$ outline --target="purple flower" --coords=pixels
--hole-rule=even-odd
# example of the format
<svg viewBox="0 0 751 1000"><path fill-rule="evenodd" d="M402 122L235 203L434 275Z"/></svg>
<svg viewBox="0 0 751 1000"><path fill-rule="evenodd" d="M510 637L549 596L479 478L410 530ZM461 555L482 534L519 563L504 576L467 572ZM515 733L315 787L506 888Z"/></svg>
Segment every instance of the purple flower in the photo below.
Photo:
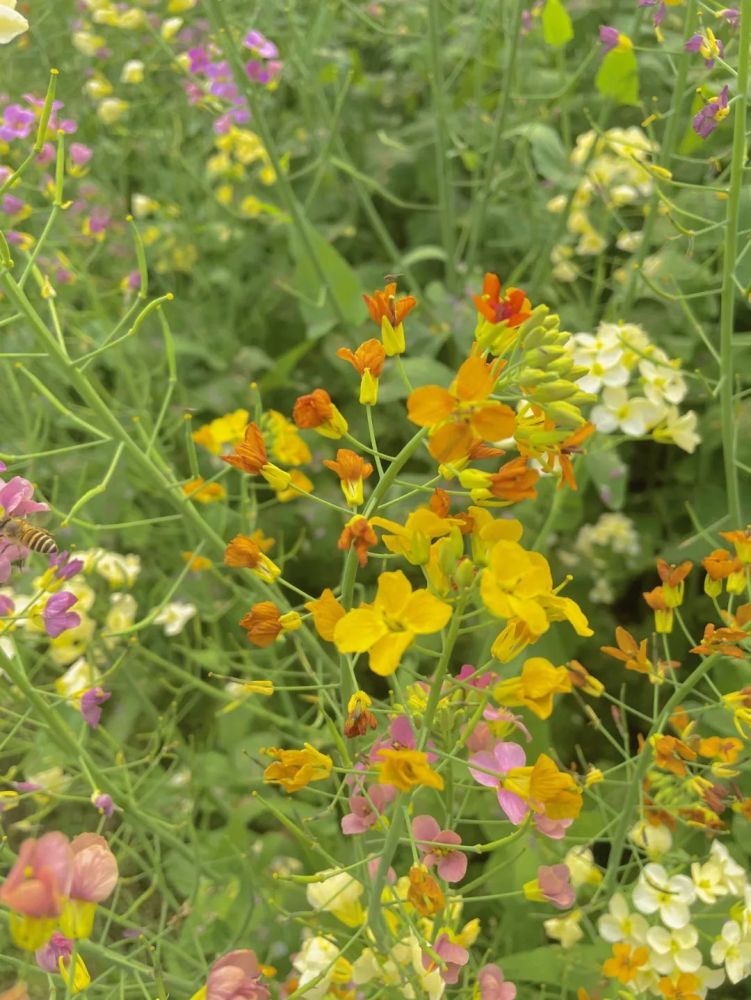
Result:
<svg viewBox="0 0 751 1000"><path fill-rule="evenodd" d="M706 139L714 130L719 122L727 116L729 109L729 89L726 85L719 95L705 105L694 117L692 123L693 130L702 138Z"/></svg>
<svg viewBox="0 0 751 1000"><path fill-rule="evenodd" d="M103 815L108 818L112 816L115 808L114 803L110 795L105 793L95 793L92 799L92 802L96 809Z"/></svg>
<svg viewBox="0 0 751 1000"><path fill-rule="evenodd" d="M79 559L71 559L68 551L62 551L49 556L49 568L55 568L55 580L60 581L69 579L74 576L82 570L84 566L83 560Z"/></svg>
<svg viewBox="0 0 751 1000"><path fill-rule="evenodd" d="M102 713L101 705L111 697L111 693L106 691L100 687L95 687L85 691L82 695L80 701L80 708L81 714L87 724L93 729L98 728Z"/></svg>
<svg viewBox="0 0 751 1000"><path fill-rule="evenodd" d="M2 125L0 127L0 140L10 142L17 138L27 138L36 120L34 113L17 104L10 104L4 109Z"/></svg>
<svg viewBox="0 0 751 1000"><path fill-rule="evenodd" d="M715 63L715 56L724 57L724 45L721 40L716 38L712 32L708 31L706 36L700 33L694 34L684 45L684 50L693 53L701 53L704 58L706 68L712 68Z"/></svg>
<svg viewBox="0 0 751 1000"><path fill-rule="evenodd" d="M500 967L494 964L486 964L478 973L477 982L480 992L480 1000L515 1000L517 993L517 989L515 985L506 981Z"/></svg>
<svg viewBox="0 0 751 1000"><path fill-rule="evenodd" d="M278 49L276 45L265 37L261 32L252 30L246 35L243 44L263 59L272 59L278 57Z"/></svg>
<svg viewBox="0 0 751 1000"><path fill-rule="evenodd" d="M11 782L12 787L17 791L23 793L29 793L41 790L42 786L34 782L26 781L19 782Z"/></svg>
<svg viewBox="0 0 751 1000"><path fill-rule="evenodd" d="M575 893L570 882L570 873L568 867L562 863L551 866L541 866L538 870L537 880L541 891L547 900L560 910L571 908L575 900Z"/></svg>
<svg viewBox="0 0 751 1000"><path fill-rule="evenodd" d="M441 978L448 984L457 984L462 967L467 964L469 957L468 951L460 945L453 943L447 933L441 933L433 946L433 951L445 962L445 969L439 966ZM429 955L423 952L422 959L423 966L427 971L437 967L437 962Z"/></svg>
<svg viewBox="0 0 751 1000"><path fill-rule="evenodd" d="M51 974L60 972L59 961L62 957L65 966L69 963L72 952L72 941L59 932L55 930L46 945L36 951L35 956L37 964L41 970Z"/></svg>
<svg viewBox="0 0 751 1000"><path fill-rule="evenodd" d="M74 594L65 591L50 595L47 601L42 615L46 631L51 638L55 638L65 631L77 627L81 621L80 614L67 610L79 600Z"/></svg>
<svg viewBox="0 0 751 1000"><path fill-rule="evenodd" d="M664 19L666 10L664 0L639 0L639 7L652 7L656 9L653 19L653 23L655 27L659 27L662 23Z"/></svg>
<svg viewBox="0 0 751 1000"><path fill-rule="evenodd" d="M362 834L375 825L387 805L396 797L396 789L390 785L374 784L367 789L367 794L354 794L350 796L349 805L351 812L341 818L341 830L346 835Z"/></svg>
<svg viewBox="0 0 751 1000"><path fill-rule="evenodd" d="M491 752L482 751L469 758L471 776L482 785L496 789L499 805L509 820L515 825L519 825L524 819L529 811L529 807L519 795L504 788L502 779L511 769L525 766L526 758L524 750L519 745L509 742L498 742Z"/></svg>
<svg viewBox="0 0 751 1000"><path fill-rule="evenodd" d="M25 202L14 195L10 194L5 194L2 199L0 206L3 212L8 215L15 215L21 212L25 207Z"/></svg>
<svg viewBox="0 0 751 1000"><path fill-rule="evenodd" d="M88 230L91 235L96 235L106 230L110 223L111 219L109 212L104 207L95 207L92 211L88 221Z"/></svg>
<svg viewBox="0 0 751 1000"><path fill-rule="evenodd" d="M740 12L738 8L725 8L716 12L716 16L724 19L732 28L738 28L740 24Z"/></svg>
<svg viewBox="0 0 751 1000"><path fill-rule="evenodd" d="M419 815L412 820L412 832L422 857L422 862L429 868L437 866L438 875L447 882L458 882L465 876L467 868L467 856L462 852L451 848L462 843L461 837L453 831L440 829L438 822L431 815Z"/></svg>
<svg viewBox="0 0 751 1000"><path fill-rule="evenodd" d="M189 67L189 72L193 74L204 73L210 61L209 53L202 47L188 49Z"/></svg>
<svg viewBox="0 0 751 1000"><path fill-rule="evenodd" d="M620 34L617 29L611 26L607 26L601 25L599 29L599 34L600 40L603 45L602 56L616 48L619 42Z"/></svg>

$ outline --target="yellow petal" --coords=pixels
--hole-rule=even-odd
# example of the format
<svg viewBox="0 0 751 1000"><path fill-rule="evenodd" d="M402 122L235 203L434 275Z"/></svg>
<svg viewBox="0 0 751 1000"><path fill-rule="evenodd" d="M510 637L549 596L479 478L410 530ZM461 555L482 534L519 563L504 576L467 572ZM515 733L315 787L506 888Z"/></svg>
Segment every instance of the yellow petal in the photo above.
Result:
<svg viewBox="0 0 751 1000"><path fill-rule="evenodd" d="M393 674L400 662L404 652L414 640L413 632L392 632L377 641L370 650L369 665L371 670L380 676L387 676Z"/></svg>
<svg viewBox="0 0 751 1000"><path fill-rule="evenodd" d="M452 608L429 592L428 590L422 589L414 592L409 599L403 612L402 617L402 623L418 635L437 632L446 625L452 614Z"/></svg>
<svg viewBox="0 0 751 1000"><path fill-rule="evenodd" d="M378 580L377 594L374 603L376 608L386 615L397 617L402 613L412 593L412 587L404 573L400 571L382 573Z"/></svg>
<svg viewBox="0 0 751 1000"><path fill-rule="evenodd" d="M348 612L337 624L334 630L334 642L338 650L344 653L363 652L369 649L388 632L387 628L380 615L368 608L360 608Z"/></svg>

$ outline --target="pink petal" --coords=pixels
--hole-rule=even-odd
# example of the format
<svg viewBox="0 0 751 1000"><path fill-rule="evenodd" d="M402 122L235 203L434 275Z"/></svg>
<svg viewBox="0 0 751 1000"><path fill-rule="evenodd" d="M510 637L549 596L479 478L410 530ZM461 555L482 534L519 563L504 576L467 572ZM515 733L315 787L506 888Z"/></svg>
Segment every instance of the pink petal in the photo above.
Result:
<svg viewBox="0 0 751 1000"><path fill-rule="evenodd" d="M529 807L520 796L504 789L499 789L498 794L498 800L501 808L509 820L515 825L519 825L524 819L529 811Z"/></svg>

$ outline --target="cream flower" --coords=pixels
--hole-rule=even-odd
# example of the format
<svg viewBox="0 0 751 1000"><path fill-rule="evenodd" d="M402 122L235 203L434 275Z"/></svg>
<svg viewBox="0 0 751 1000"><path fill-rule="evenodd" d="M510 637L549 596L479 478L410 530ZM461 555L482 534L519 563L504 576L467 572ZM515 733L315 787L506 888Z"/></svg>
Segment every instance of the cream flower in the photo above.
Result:
<svg viewBox="0 0 751 1000"><path fill-rule="evenodd" d="M588 368L590 373L581 377L577 383L584 392L597 393L604 386L616 387L625 386L629 378L629 374L622 362L623 349L612 327L600 327L595 335L588 333L577 333L572 338L572 353L575 363Z"/></svg>
<svg viewBox="0 0 751 1000"><path fill-rule="evenodd" d="M645 397L629 397L627 389L620 387L608 387L603 390L601 404L594 407L590 416L599 431L607 434L619 430L631 437L641 437L662 418L664 410L651 402Z"/></svg>
<svg viewBox="0 0 751 1000"><path fill-rule="evenodd" d="M642 945L646 942L649 926L644 916L638 913L631 913L623 895L617 892L609 901L608 907L609 911L598 919L598 932L603 939L610 943L624 942L635 945Z"/></svg>
<svg viewBox="0 0 751 1000"><path fill-rule="evenodd" d="M552 918L544 921L545 933L551 938L560 942L562 948L572 948L583 936L583 932L580 926L583 911L575 910L563 917Z"/></svg>
<svg viewBox="0 0 751 1000"><path fill-rule="evenodd" d="M660 918L666 926L672 929L678 929L686 926L690 919L690 905L695 899L696 895L694 885L688 877L679 875L669 877L663 866L656 863L649 863L642 871L633 893L633 904L643 914L659 913Z"/></svg>
<svg viewBox="0 0 751 1000"><path fill-rule="evenodd" d="M292 964L299 974L298 981L298 988L306 1000L322 1000L328 993L334 974L335 966L340 954L339 950L335 944L326 938L319 936L314 936L305 940L298 954L294 957ZM314 980L318 980L315 984L303 989Z"/></svg>
<svg viewBox="0 0 751 1000"><path fill-rule="evenodd" d="M196 606L188 602L175 601L165 605L154 619L154 624L163 625L165 635L172 637L181 633L187 623L196 613Z"/></svg>
<svg viewBox="0 0 751 1000"><path fill-rule="evenodd" d="M740 925L734 920L728 920L723 926L721 934L712 945L710 954L713 962L717 965L724 965L728 979L733 984L737 983L751 973L751 941L744 936Z"/></svg>
<svg viewBox="0 0 751 1000"><path fill-rule="evenodd" d="M675 405L679 403L684 399L687 392L687 386L681 374L676 370L674 365L662 351L655 349L650 360L641 359L638 366L645 396L656 405L666 402Z"/></svg>
<svg viewBox="0 0 751 1000"><path fill-rule="evenodd" d="M314 909L330 912L348 927L359 927L364 922L364 912L359 900L363 892L363 885L346 872L342 871L336 872L332 870L318 873L326 878L322 881L308 884L306 893L308 902Z"/></svg>
<svg viewBox="0 0 751 1000"><path fill-rule="evenodd" d="M653 430L653 436L656 441L663 443L672 443L691 455L702 439L696 430L698 420L696 412L691 410L681 415L676 406L670 406L664 413L660 425Z"/></svg>
<svg viewBox="0 0 751 1000"><path fill-rule="evenodd" d="M657 860L670 850L673 840L671 830L664 824L653 825L645 821L640 821L630 830L629 837L634 844L646 853L650 860Z"/></svg>
<svg viewBox="0 0 751 1000"><path fill-rule="evenodd" d="M664 976L670 976L676 969L681 972L693 973L701 966L702 956L696 945L699 933L693 925L689 924L681 928L670 931L665 928L657 926L649 929L646 940L653 953L650 959L651 967Z"/></svg>
<svg viewBox="0 0 751 1000"><path fill-rule="evenodd" d="M27 19L16 10L16 0L0 0L0 44L7 44L15 38L29 29L29 25Z"/></svg>

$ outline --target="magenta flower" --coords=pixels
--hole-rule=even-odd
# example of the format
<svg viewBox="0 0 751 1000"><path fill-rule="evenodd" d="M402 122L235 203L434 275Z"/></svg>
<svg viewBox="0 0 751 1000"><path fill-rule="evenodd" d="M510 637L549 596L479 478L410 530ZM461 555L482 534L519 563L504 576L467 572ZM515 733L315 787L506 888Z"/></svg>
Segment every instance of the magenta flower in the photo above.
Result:
<svg viewBox="0 0 751 1000"><path fill-rule="evenodd" d="M84 833L75 837L71 843L73 854L73 875L69 893L71 899L87 902L99 903L109 897L114 890L119 876L117 861L104 838L95 833Z"/></svg>
<svg viewBox="0 0 751 1000"><path fill-rule="evenodd" d="M111 693L106 691L100 687L95 687L85 691L81 696L80 701L80 712L85 721L92 729L96 729L99 725L102 713L101 705L111 697Z"/></svg>
<svg viewBox="0 0 751 1000"><path fill-rule="evenodd" d="M278 55L278 49L276 45L265 37L261 32L251 30L244 39L243 44L261 58L268 59L275 59Z"/></svg>
<svg viewBox="0 0 751 1000"><path fill-rule="evenodd" d="M459 882L466 873L468 861L465 854L451 848L462 843L461 837L455 832L448 830L441 830L439 824L432 816L424 814L414 818L412 822L412 832L419 850L422 856L421 860L429 869L436 865L439 876L447 882Z"/></svg>
<svg viewBox="0 0 751 1000"><path fill-rule="evenodd" d="M692 123L693 130L702 138L706 139L714 130L719 122L725 118L729 111L729 89L726 85L719 95L705 105L694 117Z"/></svg>
<svg viewBox="0 0 751 1000"><path fill-rule="evenodd" d="M504 788L503 778L509 771L525 765L526 757L524 750L519 745L509 742L498 742L491 751L483 751L469 758L469 768L473 778L482 785L496 789L499 805L509 820L515 825L519 825L524 819L529 811L529 806L519 795Z"/></svg>
<svg viewBox="0 0 751 1000"><path fill-rule="evenodd" d="M445 968L439 966L441 978L448 984L452 985L457 983L462 967L467 964L469 957L469 952L461 946L452 942L446 933L442 933L438 938L433 946L433 951L445 962ZM431 970L438 965L430 955L423 953L422 958L423 967L427 970Z"/></svg>
<svg viewBox="0 0 751 1000"><path fill-rule="evenodd" d="M10 194L5 194L0 203L0 207L5 214L13 216L22 211L25 207L25 202L14 195Z"/></svg>
<svg viewBox="0 0 751 1000"><path fill-rule="evenodd" d="M367 789L367 794L354 794L349 798L350 813L342 817L341 824L342 832L347 835L361 834L374 826L387 806L396 797L396 790L392 785L374 784Z"/></svg>
<svg viewBox="0 0 751 1000"><path fill-rule="evenodd" d="M724 8L716 12L716 16L724 19L732 28L738 28L740 24L740 12L738 8Z"/></svg>
<svg viewBox="0 0 751 1000"><path fill-rule="evenodd" d="M481 690L487 687L497 679L497 675L491 671L487 671L483 673L478 673L478 669L469 664L463 664L455 680L461 681L476 689Z"/></svg>
<svg viewBox="0 0 751 1000"><path fill-rule="evenodd" d="M53 639L65 631L77 627L81 621L80 614L67 610L79 600L74 594L65 591L50 595L46 603L42 614L44 625L48 635Z"/></svg>
<svg viewBox="0 0 751 1000"><path fill-rule="evenodd" d="M261 973L255 953L250 950L238 950L227 954L213 963L208 976L206 1000L270 1000L269 988L259 982Z"/></svg>
<svg viewBox="0 0 751 1000"><path fill-rule="evenodd" d="M58 931L55 931L46 945L36 950L35 955L37 964L41 970L51 974L60 972L59 961L61 957L66 967L69 963L72 952L73 942Z"/></svg>
<svg viewBox="0 0 751 1000"><path fill-rule="evenodd" d="M73 850L66 836L58 832L50 832L38 839L30 838L22 843L17 860L0 888L0 901L18 914L36 918L58 917L61 913L64 899L69 893L73 875Z"/></svg>
<svg viewBox="0 0 751 1000"><path fill-rule="evenodd" d="M570 882L570 873L568 867L562 863L551 866L541 866L538 870L537 880L541 891L547 900L558 909L569 909L575 901L575 892Z"/></svg>
<svg viewBox="0 0 751 1000"><path fill-rule="evenodd" d="M517 993L517 989L515 985L506 981L500 967L494 964L487 964L479 971L477 981L480 992L480 1000L515 1000Z"/></svg>
<svg viewBox="0 0 751 1000"><path fill-rule="evenodd" d="M619 31L615 27L601 25L599 29L599 34L600 40L603 45L602 55L605 55L617 47L620 35Z"/></svg>
<svg viewBox="0 0 751 1000"><path fill-rule="evenodd" d="M113 815L115 807L113 799L109 794L103 793L99 793L92 798L92 802L96 809L103 815L108 818Z"/></svg>
<svg viewBox="0 0 751 1000"><path fill-rule="evenodd" d="M0 124L0 141L10 142L18 138L27 138L36 122L36 117L33 112L17 104L10 104L4 109L2 126Z"/></svg>

